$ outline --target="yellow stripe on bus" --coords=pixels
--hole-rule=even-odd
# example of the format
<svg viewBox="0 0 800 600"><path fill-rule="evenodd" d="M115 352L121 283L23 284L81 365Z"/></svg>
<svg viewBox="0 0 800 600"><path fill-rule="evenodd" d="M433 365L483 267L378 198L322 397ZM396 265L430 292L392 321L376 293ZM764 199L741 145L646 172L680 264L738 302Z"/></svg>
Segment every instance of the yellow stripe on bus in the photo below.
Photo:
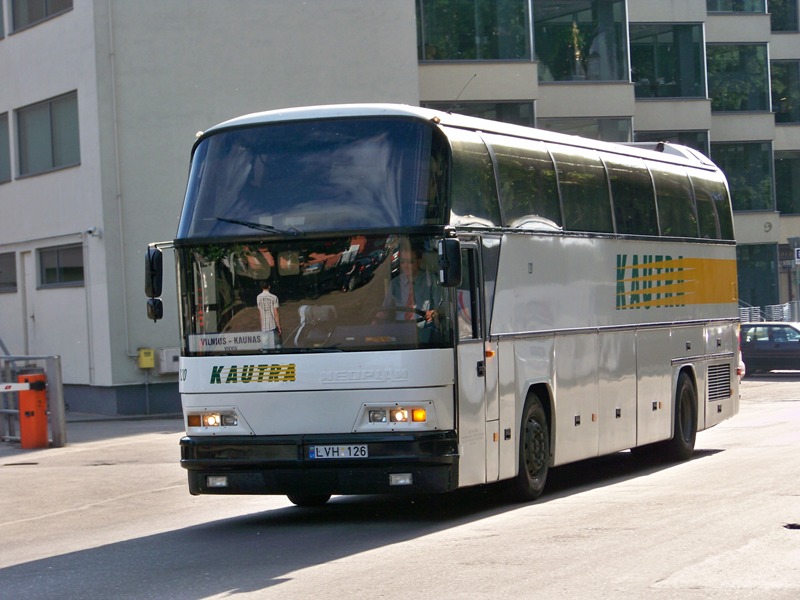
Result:
<svg viewBox="0 0 800 600"><path fill-rule="evenodd" d="M685 258L676 258L647 263L622 266L626 274L635 275L618 281L618 289L621 282L625 291L616 295L624 297L625 301L617 303L617 307L626 309L704 304L721 304L737 302L738 295L737 282L736 261L731 259Z"/></svg>

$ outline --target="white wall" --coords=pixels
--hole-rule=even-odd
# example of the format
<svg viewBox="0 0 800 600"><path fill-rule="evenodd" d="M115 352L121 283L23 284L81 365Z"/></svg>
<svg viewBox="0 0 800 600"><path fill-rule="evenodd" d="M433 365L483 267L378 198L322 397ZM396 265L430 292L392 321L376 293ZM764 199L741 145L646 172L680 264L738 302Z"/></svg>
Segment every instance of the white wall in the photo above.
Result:
<svg viewBox="0 0 800 600"><path fill-rule="evenodd" d="M87 310L91 286L71 288L38 288L36 250L64 244L84 244L83 231L101 220L100 173L97 166L95 77L92 4L77 0L74 9L58 17L6 36L0 44L0 112L9 112L13 181L0 186L0 252L17 252L18 292L0 296L0 335L12 354L62 354L63 379L66 383L89 382L91 369L90 360L95 345L100 345L99 354L109 354L108 336L95 338L90 333ZM80 127L81 165L47 174L17 179L15 110L77 89ZM105 263L103 245L83 249L91 253L91 261L101 272ZM6 30L11 22L6 18Z"/></svg>
<svg viewBox="0 0 800 600"><path fill-rule="evenodd" d="M109 267L109 295L112 308L126 303L128 314L112 317L112 322L127 322L126 331L118 331L113 367L115 381L142 380L133 360L123 358L140 347L166 347L179 345L174 280L169 271L164 286L165 319L156 325L146 320L143 287L143 252L148 242L172 239L175 235L188 169L189 154L196 132L233 116L267 109L310 104L377 101L419 103L414 0L310 0L303 2L276 0L239 0L233 3L214 0L115 0L111 2L110 24L113 41L113 84L116 107L117 149L120 171L122 263ZM107 197L107 213L117 210Z"/></svg>
<svg viewBox="0 0 800 600"><path fill-rule="evenodd" d="M135 366L137 348L178 346L174 277L168 271L164 300L167 317L157 325L146 320L143 287L143 253L147 243L174 238L185 185L190 149L197 131L242 113L295 105L371 101L419 103L414 0L238 0L232 3L213 0L75 0L73 10L0 40L0 113L8 111L14 140L13 110L77 89L80 127L81 166L0 184L0 252L17 252L19 292L0 295L0 336L13 354L62 354L64 382L108 386L141 383L145 375ZM84 287L39 289L36 283L36 249L74 242L84 247ZM99 235L85 235L87 229L96 227Z"/></svg>

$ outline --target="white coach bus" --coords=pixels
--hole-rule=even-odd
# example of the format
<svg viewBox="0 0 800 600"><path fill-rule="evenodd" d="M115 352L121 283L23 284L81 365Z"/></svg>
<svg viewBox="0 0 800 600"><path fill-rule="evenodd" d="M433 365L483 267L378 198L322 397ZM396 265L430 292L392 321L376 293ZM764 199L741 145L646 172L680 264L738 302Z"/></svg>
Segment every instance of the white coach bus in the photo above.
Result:
<svg viewBox="0 0 800 600"><path fill-rule="evenodd" d="M146 285L150 318L161 317L161 248L173 246L176 252L182 347L179 379L186 430L180 450L191 494L285 494L297 505L324 504L333 494L426 493L503 481L514 498L531 501L541 494L551 467L627 449L645 448L674 461L692 456L696 433L738 413L737 279L731 206L725 177L707 158L687 148L660 144L652 149L612 144L402 105L341 105L271 111L233 119L205 131L194 144L186 198L176 240L148 248ZM264 330L256 298L265 282L278 301L279 336Z"/></svg>

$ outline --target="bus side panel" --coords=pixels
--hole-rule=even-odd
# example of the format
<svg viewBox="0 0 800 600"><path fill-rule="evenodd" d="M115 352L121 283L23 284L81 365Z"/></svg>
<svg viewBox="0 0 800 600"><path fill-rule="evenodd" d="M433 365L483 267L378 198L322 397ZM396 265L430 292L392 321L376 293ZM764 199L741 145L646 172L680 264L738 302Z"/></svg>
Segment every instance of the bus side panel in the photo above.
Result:
<svg viewBox="0 0 800 600"><path fill-rule="evenodd" d="M537 336L526 339L508 340L501 347L508 347L508 351L501 349L500 356L505 358L500 367L501 422L503 428L510 428L511 440L505 440L501 453L500 479L503 479L517 475L519 460L519 439L521 427L521 418L528 392L534 385L543 384L552 390L555 341L554 336ZM554 422L551 428L551 448L553 431L558 419L554 411L552 418ZM548 399L541 398L543 403Z"/></svg>
<svg viewBox="0 0 800 600"><path fill-rule="evenodd" d="M706 429L738 413L739 405L739 380L737 374L739 350L738 343L738 324L731 323L707 327L706 337L706 355L722 354L729 357L721 356L719 360L712 360L705 371L705 381L702 387L698 384L699 405L698 410L698 430ZM728 383L729 393L724 393L726 374Z"/></svg>
<svg viewBox="0 0 800 600"><path fill-rule="evenodd" d="M560 335L556 337L555 350L555 374L556 412L559 417L554 429L555 443L554 465L564 464L597 455L599 443L597 362L598 358L598 333L593 333Z"/></svg>
<svg viewBox="0 0 800 600"><path fill-rule="evenodd" d="M599 414L599 455L630 448L636 445L636 334L632 331L602 333L599 339L599 381L598 392Z"/></svg>
<svg viewBox="0 0 800 600"><path fill-rule="evenodd" d="M636 335L638 396L637 401L637 441L636 445L640 446L669 438L671 434L672 378L672 367L668 352L672 342L670 328L639 330Z"/></svg>
<svg viewBox="0 0 800 600"><path fill-rule="evenodd" d="M457 426L459 443L459 486L467 486L485 483L487 474L487 425L485 377L478 376L476 368L479 362L485 360L484 342L478 340L460 343L457 353L458 367L458 422Z"/></svg>
<svg viewBox="0 0 800 600"><path fill-rule="evenodd" d="M518 423L522 408L517 391L516 350L515 340L504 340L498 343L498 384L499 406L499 428L501 432L499 454L499 479L506 479L517 475L518 455L519 427Z"/></svg>

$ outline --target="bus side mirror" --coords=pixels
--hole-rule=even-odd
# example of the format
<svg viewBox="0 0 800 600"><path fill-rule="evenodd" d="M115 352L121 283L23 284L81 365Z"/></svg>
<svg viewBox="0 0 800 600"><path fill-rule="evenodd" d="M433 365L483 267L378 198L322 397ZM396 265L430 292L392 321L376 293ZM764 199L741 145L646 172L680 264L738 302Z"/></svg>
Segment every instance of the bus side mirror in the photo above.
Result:
<svg viewBox="0 0 800 600"><path fill-rule="evenodd" d="M162 253L158 248L148 247L145 258L146 259L145 272L145 292L148 298L156 298L162 295L163 266Z"/></svg>
<svg viewBox="0 0 800 600"><path fill-rule="evenodd" d="M461 283L462 278L461 267L461 254L460 241L456 238L444 238L438 242L439 266L439 275L440 283L446 287L458 287Z"/></svg>
<svg viewBox="0 0 800 600"><path fill-rule="evenodd" d="M163 317L163 303L159 297L162 293L163 271L163 265L162 252L158 248L152 247L148 247L145 258L146 259L145 270L145 292L148 297L147 306L147 317L155 322Z"/></svg>
<svg viewBox="0 0 800 600"><path fill-rule="evenodd" d="M163 318L163 301L159 298L150 298L147 302L147 315L150 320L156 321Z"/></svg>

